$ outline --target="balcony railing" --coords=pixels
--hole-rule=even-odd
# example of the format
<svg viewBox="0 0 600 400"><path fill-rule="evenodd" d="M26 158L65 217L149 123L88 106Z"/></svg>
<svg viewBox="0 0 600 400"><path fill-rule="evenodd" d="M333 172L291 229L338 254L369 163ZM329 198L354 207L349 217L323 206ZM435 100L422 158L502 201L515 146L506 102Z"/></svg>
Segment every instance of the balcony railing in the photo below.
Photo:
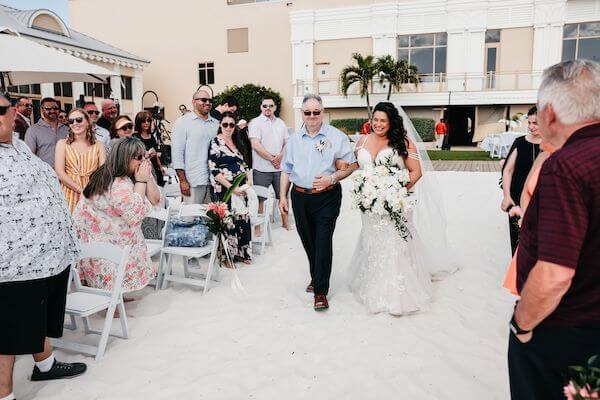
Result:
<svg viewBox="0 0 600 400"><path fill-rule="evenodd" d="M528 72L502 72L450 74L419 74L419 85L404 84L400 91L394 89L391 93L435 93L451 91L494 91L517 90L536 90L540 83L541 71L532 71ZM315 93L321 95L342 95L340 80L329 79L312 81L304 80L298 80L295 85L295 96L302 96L307 93ZM387 83L381 84L377 80L371 84L369 94L388 94L388 89ZM348 95L359 95L359 85L353 84L348 91Z"/></svg>

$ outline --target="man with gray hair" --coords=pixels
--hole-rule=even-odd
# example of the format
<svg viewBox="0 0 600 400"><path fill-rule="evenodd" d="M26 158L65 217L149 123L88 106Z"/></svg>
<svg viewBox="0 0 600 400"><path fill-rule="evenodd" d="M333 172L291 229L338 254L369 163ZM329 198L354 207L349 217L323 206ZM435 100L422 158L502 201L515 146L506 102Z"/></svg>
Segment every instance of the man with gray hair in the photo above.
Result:
<svg viewBox="0 0 600 400"><path fill-rule="evenodd" d="M306 95L303 100L302 107L303 128L289 139L284 151L284 157L281 163L280 202L279 206L282 216L289 212L288 193L290 182L293 183L291 197L298 233L308 258L311 281L305 291L314 294L314 310L319 311L329 309L327 297L332 266L332 239L342 200L342 190L339 181L349 176L355 168L347 168L343 170L336 170L336 160L343 160L354 165L356 160L348 138L345 134L330 125L323 123L323 105L320 97L315 95Z"/></svg>
<svg viewBox="0 0 600 400"><path fill-rule="evenodd" d="M180 182L180 188L186 203L205 204L211 201L209 180L208 155L211 140L218 134L219 122L209 115L212 104L212 99L206 90L198 90L192 97L193 111L180 116L176 121L172 133L172 153L173 167L176 171Z"/></svg>
<svg viewBox="0 0 600 400"><path fill-rule="evenodd" d="M538 123L543 139L559 149L543 164L536 189L523 220L517 258L517 287L521 296L510 323L511 330L508 355L511 395L513 400L526 399L564 399L563 388L568 381L569 366L586 365L589 358L600 353L600 173L600 64L586 60L575 60L557 64L545 70L538 96Z"/></svg>
<svg viewBox="0 0 600 400"><path fill-rule="evenodd" d="M101 104L102 112L102 116L97 120L96 124L101 127L109 131L113 122L114 122L119 113L118 109L113 99L104 99Z"/></svg>

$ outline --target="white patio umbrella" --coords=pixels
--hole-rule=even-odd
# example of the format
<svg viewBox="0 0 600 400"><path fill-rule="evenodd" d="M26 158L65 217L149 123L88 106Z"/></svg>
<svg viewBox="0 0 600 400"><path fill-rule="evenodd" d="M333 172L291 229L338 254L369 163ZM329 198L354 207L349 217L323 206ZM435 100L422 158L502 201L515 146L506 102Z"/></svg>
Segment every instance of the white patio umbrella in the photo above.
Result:
<svg viewBox="0 0 600 400"><path fill-rule="evenodd" d="M104 82L108 76L117 75L106 69L57 50L50 48L19 36L12 28L0 26L0 71L3 85L8 86L26 84L60 82Z"/></svg>

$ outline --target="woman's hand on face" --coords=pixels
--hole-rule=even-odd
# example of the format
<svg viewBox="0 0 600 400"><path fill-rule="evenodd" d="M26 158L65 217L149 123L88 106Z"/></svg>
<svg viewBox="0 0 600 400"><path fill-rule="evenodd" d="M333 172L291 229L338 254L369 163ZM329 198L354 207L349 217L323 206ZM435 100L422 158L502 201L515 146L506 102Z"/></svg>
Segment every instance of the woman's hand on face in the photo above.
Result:
<svg viewBox="0 0 600 400"><path fill-rule="evenodd" d="M148 180L152 179L152 167L150 161L146 160L144 160L139 166L134 176L136 181L143 181L147 182Z"/></svg>
<svg viewBox="0 0 600 400"><path fill-rule="evenodd" d="M155 149L153 148L152 148L147 151L147 157L149 158L157 156L157 153Z"/></svg>

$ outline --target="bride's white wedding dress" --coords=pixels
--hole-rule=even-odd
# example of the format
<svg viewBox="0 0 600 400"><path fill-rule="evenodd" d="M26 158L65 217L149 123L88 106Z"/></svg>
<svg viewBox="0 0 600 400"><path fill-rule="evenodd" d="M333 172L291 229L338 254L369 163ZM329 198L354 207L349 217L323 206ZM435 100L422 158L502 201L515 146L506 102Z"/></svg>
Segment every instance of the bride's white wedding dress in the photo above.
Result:
<svg viewBox="0 0 600 400"><path fill-rule="evenodd" d="M424 252L425 248L413 224L413 214L407 213L408 224L412 237L405 240L401 238L391 218L387 216L369 215L361 212L362 227L355 253L352 258L350 288L357 298L372 313L385 312L395 315L403 315L423 311L429 308L432 293L431 272L427 265L427 254ZM373 161L370 153L364 147L357 150L357 159L361 169L370 168L392 154L399 168L405 168L403 158L390 148L382 149Z"/></svg>

